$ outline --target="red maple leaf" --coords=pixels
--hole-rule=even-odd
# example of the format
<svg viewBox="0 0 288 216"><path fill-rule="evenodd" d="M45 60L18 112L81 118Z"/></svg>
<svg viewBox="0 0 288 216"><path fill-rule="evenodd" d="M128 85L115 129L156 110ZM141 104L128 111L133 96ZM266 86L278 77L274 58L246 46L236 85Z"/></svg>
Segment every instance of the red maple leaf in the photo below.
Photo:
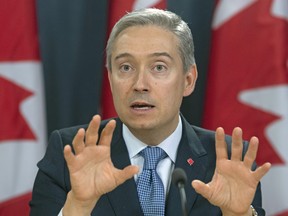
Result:
<svg viewBox="0 0 288 216"><path fill-rule="evenodd" d="M0 119L1 123L0 128L0 141L13 140L22 140L20 139L36 140L36 138L20 111L20 105L24 100L33 95L33 92L23 88L20 86L0 76Z"/></svg>
<svg viewBox="0 0 288 216"><path fill-rule="evenodd" d="M244 132L244 138L248 139L252 136L257 136L260 140L259 152L257 158L259 164L268 161L274 164L283 164L283 159L279 156L266 136L265 129L271 122L276 121L279 117L267 112L247 106L239 101L239 93L245 90L268 86L284 84L288 83L288 74L286 62L288 57L287 55L288 45L287 36L288 28L287 21L271 15L271 6L273 2L271 1L258 1L248 8L239 13L213 32L213 47L211 53L208 90L206 101L204 121L204 126L209 128L214 129L218 126L223 126L229 134L235 126L240 126Z"/></svg>

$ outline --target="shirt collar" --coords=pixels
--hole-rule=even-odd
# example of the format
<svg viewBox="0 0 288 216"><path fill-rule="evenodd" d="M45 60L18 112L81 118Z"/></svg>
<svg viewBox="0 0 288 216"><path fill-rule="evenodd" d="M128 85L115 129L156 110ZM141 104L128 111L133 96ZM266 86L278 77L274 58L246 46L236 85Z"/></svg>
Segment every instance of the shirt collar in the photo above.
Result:
<svg viewBox="0 0 288 216"><path fill-rule="evenodd" d="M159 144L157 146L163 149L172 161L173 161L174 164L176 160L177 151L180 141L182 134L182 121L180 115L179 118L178 124L174 132L163 141ZM138 153L146 147L149 146L145 143L144 143L134 136L125 124L123 124L123 137L127 147L130 159L137 157Z"/></svg>

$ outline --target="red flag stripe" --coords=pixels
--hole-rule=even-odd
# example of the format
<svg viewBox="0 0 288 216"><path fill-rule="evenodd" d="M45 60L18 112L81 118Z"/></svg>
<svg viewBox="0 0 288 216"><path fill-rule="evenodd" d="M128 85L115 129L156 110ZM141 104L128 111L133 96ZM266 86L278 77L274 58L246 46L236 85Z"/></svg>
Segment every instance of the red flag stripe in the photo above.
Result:
<svg viewBox="0 0 288 216"><path fill-rule="evenodd" d="M1 2L0 13L0 32L1 30L0 39L0 61L6 61L29 60L39 60L39 54L38 39L37 30L35 1L33 0L22 1L16 0L10 0L8 1Z"/></svg>
<svg viewBox="0 0 288 216"><path fill-rule="evenodd" d="M29 215L30 210L29 205L29 201L31 200L32 196L31 192L19 196L11 199L10 199L4 202L0 203L0 215L3 216L8 216L25 215Z"/></svg>
<svg viewBox="0 0 288 216"><path fill-rule="evenodd" d="M258 164L268 161L273 164L271 170L262 180L263 204L268 215L288 216L287 196L288 192L284 187L288 179L287 165L288 156L283 152L287 152L287 142L288 136L286 130L287 126L288 106L287 98L288 92L288 69L287 64L288 54L288 24L287 20L288 10L282 9L288 6L287 1L275 0L260 1L250 0L233 2L232 9L229 0L221 0L217 8L217 14L213 23L212 48L209 69L207 91L204 114L204 127L214 129L219 126L224 127L227 133L231 133L235 126L240 126L244 132L244 138L248 140L255 135L259 138L260 142L257 159ZM285 17L283 11L287 11Z"/></svg>

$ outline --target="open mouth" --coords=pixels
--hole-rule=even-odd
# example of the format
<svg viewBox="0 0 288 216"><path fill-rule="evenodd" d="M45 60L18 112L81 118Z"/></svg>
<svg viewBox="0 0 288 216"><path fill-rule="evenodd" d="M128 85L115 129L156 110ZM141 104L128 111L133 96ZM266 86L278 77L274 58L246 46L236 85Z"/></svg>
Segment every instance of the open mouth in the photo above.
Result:
<svg viewBox="0 0 288 216"><path fill-rule="evenodd" d="M133 103L131 106L131 108L138 110L146 110L154 108L156 106L150 105L152 104L145 103L135 102L137 103Z"/></svg>

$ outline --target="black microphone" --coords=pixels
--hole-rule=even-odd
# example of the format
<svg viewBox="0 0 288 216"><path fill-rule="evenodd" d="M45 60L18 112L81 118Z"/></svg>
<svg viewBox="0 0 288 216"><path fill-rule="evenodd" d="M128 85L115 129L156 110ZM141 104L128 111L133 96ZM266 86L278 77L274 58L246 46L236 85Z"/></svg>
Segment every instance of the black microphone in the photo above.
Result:
<svg viewBox="0 0 288 216"><path fill-rule="evenodd" d="M173 171L172 176L172 182L178 187L180 194L181 204L182 208L183 216L188 216L186 206L187 201L186 198L186 194L184 188L185 185L187 180L187 176L185 172L182 168L177 168Z"/></svg>

